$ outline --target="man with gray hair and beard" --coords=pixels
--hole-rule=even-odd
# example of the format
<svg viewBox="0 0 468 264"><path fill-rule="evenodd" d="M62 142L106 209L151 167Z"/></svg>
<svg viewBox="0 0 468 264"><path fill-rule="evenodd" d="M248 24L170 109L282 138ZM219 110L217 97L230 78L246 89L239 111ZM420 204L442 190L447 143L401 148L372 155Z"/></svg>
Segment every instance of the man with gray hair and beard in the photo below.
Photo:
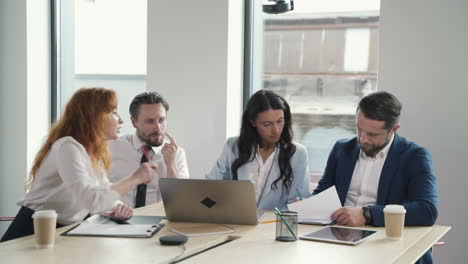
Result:
<svg viewBox="0 0 468 264"><path fill-rule="evenodd" d="M108 177L111 182L118 182L145 162L150 162L158 166L154 178L150 183L138 185L136 189L130 191L120 198L123 202L135 208L136 208L162 201L158 182L159 178L188 178L189 174L184 150L179 146L171 135L166 131L167 125L167 112L169 109L169 105L165 99L157 92L143 92L135 97L132 101L129 108L132 124L136 129L135 133L125 135L110 143L110 148L112 156L112 162Z"/></svg>

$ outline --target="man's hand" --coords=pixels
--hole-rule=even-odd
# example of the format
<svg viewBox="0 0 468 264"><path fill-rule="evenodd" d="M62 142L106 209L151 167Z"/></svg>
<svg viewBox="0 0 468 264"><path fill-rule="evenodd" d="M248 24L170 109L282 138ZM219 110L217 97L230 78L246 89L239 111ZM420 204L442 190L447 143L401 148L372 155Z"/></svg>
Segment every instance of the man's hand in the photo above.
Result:
<svg viewBox="0 0 468 264"><path fill-rule="evenodd" d="M165 161L167 167L169 168L173 166L174 166L177 149L178 147L174 139L170 134L166 132L165 134L168 138L170 142L169 143L165 143L161 151L164 157L164 161Z"/></svg>
<svg viewBox="0 0 468 264"><path fill-rule="evenodd" d="M352 226L360 226L365 225L366 221L366 220L363 214L363 209L361 208L348 207L344 207L335 211L331 216L331 218L336 220L338 224Z"/></svg>
<svg viewBox="0 0 468 264"><path fill-rule="evenodd" d="M167 136L170 142L171 143L165 143L161 151L164 157L164 159L167 169L167 173L166 177L169 178L177 178L177 172L175 164L176 154L178 146L177 145L174 139L170 134L166 132L166 136Z"/></svg>

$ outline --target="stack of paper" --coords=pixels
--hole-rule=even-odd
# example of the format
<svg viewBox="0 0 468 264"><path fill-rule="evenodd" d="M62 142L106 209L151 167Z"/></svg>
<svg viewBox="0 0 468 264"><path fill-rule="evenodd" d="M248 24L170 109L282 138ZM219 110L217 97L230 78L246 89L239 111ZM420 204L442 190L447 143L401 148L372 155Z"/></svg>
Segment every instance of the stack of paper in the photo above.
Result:
<svg viewBox="0 0 468 264"><path fill-rule="evenodd" d="M82 223L61 234L67 236L94 236L117 237L132 237L136 238L151 237L165 225L158 222L165 217L157 216L134 216L127 220L123 220L115 219L100 215L93 215Z"/></svg>
<svg viewBox="0 0 468 264"><path fill-rule="evenodd" d="M318 224L322 225L331 224L333 221L330 216L335 211L342 207L335 186L332 186L326 190L307 199L302 200L288 205L289 210L298 212L298 219L299 223Z"/></svg>
<svg viewBox="0 0 468 264"><path fill-rule="evenodd" d="M182 223L178 224L172 223L173 229L170 230L173 232L190 237L198 236L202 236L217 235L222 234L233 233L234 229L222 224L199 223L192 223L188 224Z"/></svg>
<svg viewBox="0 0 468 264"><path fill-rule="evenodd" d="M126 237L143 238L150 237L165 225L161 224L153 225L113 225L99 224L83 223L71 229L64 235L75 236L96 236L119 237Z"/></svg>

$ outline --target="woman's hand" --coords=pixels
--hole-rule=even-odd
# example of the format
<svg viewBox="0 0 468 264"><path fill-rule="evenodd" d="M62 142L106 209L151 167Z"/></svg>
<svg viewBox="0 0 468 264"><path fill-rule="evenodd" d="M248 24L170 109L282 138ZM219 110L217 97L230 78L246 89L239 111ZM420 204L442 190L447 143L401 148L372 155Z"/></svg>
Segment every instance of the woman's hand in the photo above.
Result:
<svg viewBox="0 0 468 264"><path fill-rule="evenodd" d="M147 162L145 162L130 176L124 179L117 183L111 184L111 190L115 191L121 196L125 194L129 191L133 189L138 185L143 183L146 184L150 182L154 177L154 172L158 169L157 165Z"/></svg>
<svg viewBox="0 0 468 264"><path fill-rule="evenodd" d="M122 220L126 220L130 219L133 215L133 209L127 205L125 204L118 204L109 212L104 213L104 215L109 217L118 219Z"/></svg>
<svg viewBox="0 0 468 264"><path fill-rule="evenodd" d="M145 162L133 173L132 177L136 180L137 184L143 184L141 183L148 184L154 177L154 172L158 170L158 166L150 162Z"/></svg>

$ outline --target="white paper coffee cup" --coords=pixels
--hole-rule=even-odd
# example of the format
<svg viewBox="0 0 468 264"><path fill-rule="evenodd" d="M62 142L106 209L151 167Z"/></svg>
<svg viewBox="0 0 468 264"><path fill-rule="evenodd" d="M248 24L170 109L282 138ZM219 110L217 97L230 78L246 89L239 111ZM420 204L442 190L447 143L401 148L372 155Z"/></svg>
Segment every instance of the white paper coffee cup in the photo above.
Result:
<svg viewBox="0 0 468 264"><path fill-rule="evenodd" d="M386 205L384 209L385 226L386 236L389 239L396 240L400 240L403 235L405 218L406 210L402 205Z"/></svg>
<svg viewBox="0 0 468 264"><path fill-rule="evenodd" d="M55 239L57 214L55 210L44 210L40 211L36 211L32 216L34 225L34 229L36 244L37 248L49 248L54 247Z"/></svg>

